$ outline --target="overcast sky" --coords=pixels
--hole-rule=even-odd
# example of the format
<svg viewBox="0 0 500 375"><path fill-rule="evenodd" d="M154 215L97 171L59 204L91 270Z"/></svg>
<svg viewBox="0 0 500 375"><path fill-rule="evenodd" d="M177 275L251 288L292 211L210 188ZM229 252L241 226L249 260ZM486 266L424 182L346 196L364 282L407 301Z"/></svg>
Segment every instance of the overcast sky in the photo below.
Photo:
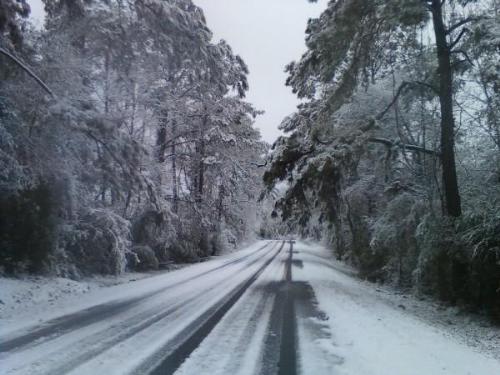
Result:
<svg viewBox="0 0 500 375"><path fill-rule="evenodd" d="M247 100L266 113L258 118L256 124L261 130L264 140L272 143L280 133L277 128L283 118L294 111L298 101L289 88L285 86L286 75L284 71L285 65L294 60L298 60L305 50L304 40L305 36L304 32L309 18L318 16L326 8L327 0L320 0L316 3L310 3L306 0L192 0L198 5L204 9L208 25L213 32L215 41L223 38L232 46L235 53L241 55L248 65L250 70L250 90ZM41 0L28 0L32 10L32 15L36 23L40 25L43 18L43 6Z"/></svg>
<svg viewBox="0 0 500 375"><path fill-rule="evenodd" d="M304 33L309 18L318 16L326 8L327 0L320 0L316 3L310 3L306 0L194 0L195 3L204 9L208 25L214 33L214 40L224 39L232 46L235 53L240 54L249 66L250 72L250 90L247 100L266 113L257 119L257 125L261 130L264 139L271 143L275 140L280 133L277 128L283 118L294 111L298 101L289 88L285 86L286 75L283 68L292 60L298 60L305 50Z"/></svg>

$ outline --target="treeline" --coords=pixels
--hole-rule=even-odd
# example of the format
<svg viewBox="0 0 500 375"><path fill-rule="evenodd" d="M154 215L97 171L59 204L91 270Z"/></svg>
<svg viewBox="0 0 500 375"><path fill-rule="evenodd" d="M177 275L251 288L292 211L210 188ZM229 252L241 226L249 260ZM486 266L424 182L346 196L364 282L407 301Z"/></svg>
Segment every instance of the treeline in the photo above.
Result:
<svg viewBox="0 0 500 375"><path fill-rule="evenodd" d="M7 0L0 3L0 264L2 273L43 272L73 277L88 274L118 274L127 268L134 270L156 269L159 263L170 261L190 261L231 248L252 234L255 217L255 196L258 192L261 173L256 166L266 147L252 123L257 111L243 99L248 88L246 65L224 41L213 43L201 9L188 0L45 0L45 28L37 30L28 22L29 6L24 0Z"/></svg>
<svg viewBox="0 0 500 375"><path fill-rule="evenodd" d="M342 0L330 2L326 11L317 19L310 21L307 31L307 51L300 61L288 66L288 83L304 102L296 113L283 121L282 129L289 134L275 143L271 165L264 177L270 192L278 181L285 181L287 187L277 201L274 216L278 215L303 236L326 240L331 244L337 257L356 266L363 277L373 281L393 283L400 287L435 296L450 303L485 311L500 319L500 31L500 10L496 1L413 0L403 1L376 1Z"/></svg>

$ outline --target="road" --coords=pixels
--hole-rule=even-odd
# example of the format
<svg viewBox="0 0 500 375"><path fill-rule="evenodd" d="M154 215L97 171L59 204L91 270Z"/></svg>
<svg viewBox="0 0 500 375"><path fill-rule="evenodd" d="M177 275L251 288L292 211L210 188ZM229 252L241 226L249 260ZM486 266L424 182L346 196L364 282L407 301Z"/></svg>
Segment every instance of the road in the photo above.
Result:
<svg viewBox="0 0 500 375"><path fill-rule="evenodd" d="M200 369L206 374L296 374L294 311L290 308L293 291L286 285L291 282L292 244L284 241L263 241L227 259L216 260L173 272L157 278L154 284L149 280L146 286L133 285L142 292L131 297L118 298L65 315L8 335L0 340L0 365L4 374L48 374L52 375L73 374L199 374Z"/></svg>
<svg viewBox="0 0 500 375"><path fill-rule="evenodd" d="M397 375L499 375L500 363L498 359L453 337L449 332L410 314L375 286L358 280L349 269L333 260L329 251L317 244L283 241L260 241L241 251L182 269L126 284L110 287L81 297L47 316L41 308L38 318L24 323L21 316L13 327L0 327L0 374L5 375L166 375L170 374L183 375Z"/></svg>

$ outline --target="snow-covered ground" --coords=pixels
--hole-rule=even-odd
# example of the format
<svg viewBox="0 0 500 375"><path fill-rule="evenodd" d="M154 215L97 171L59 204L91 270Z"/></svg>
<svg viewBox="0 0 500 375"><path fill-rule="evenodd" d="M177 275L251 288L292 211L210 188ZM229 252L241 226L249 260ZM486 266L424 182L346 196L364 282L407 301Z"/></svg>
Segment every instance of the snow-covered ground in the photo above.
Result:
<svg viewBox="0 0 500 375"><path fill-rule="evenodd" d="M236 253L226 255L210 261L163 274L125 275L119 279L103 278L75 282L68 280L35 278L24 280L1 279L0 373L10 375L66 375L112 374L142 375L149 374L216 375L290 374L282 370L290 365L303 375L500 375L500 329L451 310L438 309L439 305L398 294L391 290L358 280L352 270L336 262L324 248L317 244L298 242L292 248L280 241L260 241Z"/></svg>
<svg viewBox="0 0 500 375"><path fill-rule="evenodd" d="M277 252L278 242L258 242L239 252L227 255L211 261L161 275L129 283L96 290L90 293L75 295L62 299L50 310L25 309L23 314L1 321L0 334L0 366L3 374L61 374L89 374L104 373L109 375L130 373L145 374L204 321L206 313L226 300L240 284L250 277Z"/></svg>
<svg viewBox="0 0 500 375"><path fill-rule="evenodd" d="M50 312L59 311L69 304L71 300L85 298L85 294L90 296L100 289L122 284L134 282L146 278L158 275L161 272L139 273L128 273L118 276L98 276L77 281L71 279L56 277L46 277L28 276L16 278L10 278L0 277L0 319L5 323L9 322L13 324L18 321L23 317L34 317L40 314L41 310Z"/></svg>
<svg viewBox="0 0 500 375"><path fill-rule="evenodd" d="M175 374L178 375L196 375L200 374L221 375L247 375L272 372L262 371L263 363L266 359L266 340L268 335L272 312L275 301L275 294L272 289L273 283L282 279L283 275L283 265L287 256L286 251L282 251L279 255L227 314ZM280 348L273 348L272 353L275 357ZM277 362L272 364L276 366Z"/></svg>
<svg viewBox="0 0 500 375"><path fill-rule="evenodd" d="M484 331L481 326L470 322L465 327L463 319L450 320L453 330L439 323L430 323L433 316L439 320L443 317L439 311L432 313L435 305L392 294L385 290L378 289L372 284L362 282L349 275L349 269L336 262L320 245L299 243L294 247L298 252L293 258L302 261L303 268L297 267L293 268L293 279L310 283L315 293L319 309L326 313L326 317L315 322L323 331L323 337L315 340L313 347L306 339L299 348L303 359L302 374L376 375L446 375L500 375L500 330L491 326L488 329L489 337L479 338L478 334ZM460 324L469 335L458 335L455 326ZM423 318L415 316L414 312L426 310ZM469 346L465 341L476 342L476 346ZM299 320L299 333L305 324ZM326 358L329 364L325 367L322 358ZM448 314L448 319L454 318Z"/></svg>

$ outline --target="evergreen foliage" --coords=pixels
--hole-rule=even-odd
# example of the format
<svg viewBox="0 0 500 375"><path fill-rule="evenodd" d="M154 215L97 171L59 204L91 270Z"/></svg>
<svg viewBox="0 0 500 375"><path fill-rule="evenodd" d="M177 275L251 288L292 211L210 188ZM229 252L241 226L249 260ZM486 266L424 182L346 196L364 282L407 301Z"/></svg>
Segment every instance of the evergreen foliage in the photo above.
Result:
<svg viewBox="0 0 500 375"><path fill-rule="evenodd" d="M500 320L500 256L498 219L500 191L499 178L500 154L496 137L498 125L499 12L495 1L375 1L331 0L327 9L320 17L309 22L306 39L308 50L299 61L288 65L288 83L304 102L295 113L284 120L281 128L288 134L275 143L264 179L270 193L276 186L287 186L277 200L276 207L292 232L298 231L305 237L321 238L331 244L337 257L358 267L361 276L373 281L388 282L423 293L428 293L451 303L487 310Z"/></svg>
<svg viewBox="0 0 500 375"><path fill-rule="evenodd" d="M3 38L14 30L24 38L0 45L11 55L0 55L0 223L0 266L8 273L43 270L73 277L91 274L120 274L128 267L135 270L156 269L159 262L174 260L194 260L230 249L253 234L252 229L256 216L255 202L261 173L256 166L266 148L252 122L259 112L245 102L248 68L224 41L213 42L202 11L189 0L138 0L116 1L45 0L46 24L43 30L23 29L21 17L27 15L22 1L1 1L0 6L0 30Z"/></svg>

